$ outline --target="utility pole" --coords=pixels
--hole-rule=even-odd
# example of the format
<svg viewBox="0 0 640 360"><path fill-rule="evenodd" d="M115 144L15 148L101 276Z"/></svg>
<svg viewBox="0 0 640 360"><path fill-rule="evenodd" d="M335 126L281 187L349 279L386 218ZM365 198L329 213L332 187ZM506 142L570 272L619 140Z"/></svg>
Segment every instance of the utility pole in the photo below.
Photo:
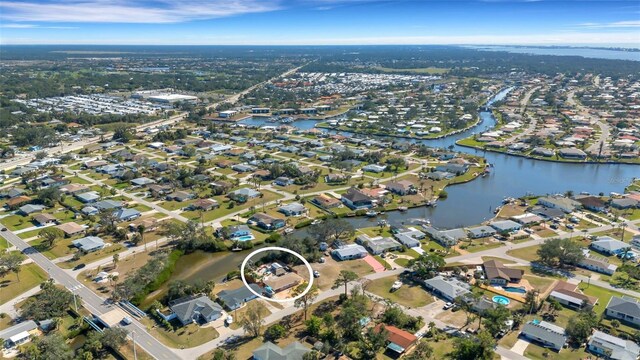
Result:
<svg viewBox="0 0 640 360"><path fill-rule="evenodd" d="M133 350L134 356L134 360L137 360L136 346L135 341L135 331L132 331Z"/></svg>
<svg viewBox="0 0 640 360"><path fill-rule="evenodd" d="M73 295L74 305L76 313L78 313L78 308L77 304L76 293L74 289L72 293Z"/></svg>

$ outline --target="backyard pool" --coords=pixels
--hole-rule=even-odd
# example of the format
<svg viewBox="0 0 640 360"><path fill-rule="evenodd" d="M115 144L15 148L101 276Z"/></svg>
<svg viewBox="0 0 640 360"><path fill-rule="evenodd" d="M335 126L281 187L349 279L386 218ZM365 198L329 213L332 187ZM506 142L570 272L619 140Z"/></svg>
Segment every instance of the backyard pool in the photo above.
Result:
<svg viewBox="0 0 640 360"><path fill-rule="evenodd" d="M251 235L244 235L246 236L241 236L233 239L233 240L240 241L247 241L252 240L255 238Z"/></svg>
<svg viewBox="0 0 640 360"><path fill-rule="evenodd" d="M510 300L507 298L503 296L499 295L492 297L493 302L502 305L506 305L510 304Z"/></svg>
<svg viewBox="0 0 640 360"><path fill-rule="evenodd" d="M503 287L504 290L508 292L518 293L522 294L526 294L527 290L523 287Z"/></svg>

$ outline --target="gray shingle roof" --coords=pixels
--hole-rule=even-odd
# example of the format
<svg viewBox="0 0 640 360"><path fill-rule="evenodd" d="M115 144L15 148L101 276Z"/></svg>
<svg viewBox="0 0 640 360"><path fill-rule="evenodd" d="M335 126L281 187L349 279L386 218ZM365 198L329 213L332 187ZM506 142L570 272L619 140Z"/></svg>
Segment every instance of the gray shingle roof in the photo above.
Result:
<svg viewBox="0 0 640 360"><path fill-rule="evenodd" d="M589 341L589 346L594 346L603 349L608 349L611 353L610 358L617 360L636 360L640 355L640 347L631 340L625 340L596 330Z"/></svg>
<svg viewBox="0 0 640 360"><path fill-rule="evenodd" d="M626 297L621 297L613 296L610 300L607 306L607 310L611 310L631 316L635 318L640 318L640 302L634 298Z"/></svg>
<svg viewBox="0 0 640 360"><path fill-rule="evenodd" d="M209 317L211 314L218 313L222 313L223 310L221 306L213 302L209 297L202 295L203 296L195 297L191 296L178 299L170 303L170 307L177 317L183 324L190 323L192 320L198 313L205 317Z"/></svg>
<svg viewBox="0 0 640 360"><path fill-rule="evenodd" d="M562 348L566 342L565 329L553 324L543 321L535 324L532 320L523 326L522 333L529 336L533 338L540 339L547 343L552 345L553 348L558 350Z"/></svg>
<svg viewBox="0 0 640 360"><path fill-rule="evenodd" d="M284 348L281 348L271 342L267 342L255 350L253 352L253 358L261 360L302 360L303 356L312 350L306 348L300 343L296 341Z"/></svg>

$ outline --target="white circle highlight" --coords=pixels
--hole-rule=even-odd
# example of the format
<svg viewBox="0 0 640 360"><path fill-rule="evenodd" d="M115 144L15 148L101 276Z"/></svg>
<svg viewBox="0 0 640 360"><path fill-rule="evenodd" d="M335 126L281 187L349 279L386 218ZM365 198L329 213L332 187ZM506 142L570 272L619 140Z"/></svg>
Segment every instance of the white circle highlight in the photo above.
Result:
<svg viewBox="0 0 640 360"><path fill-rule="evenodd" d="M310 264L303 256L296 252L292 250L286 248L278 247L266 247L254 251L247 256L243 261L241 265L241 278L244 285L255 295L260 298L268 301L282 303L296 300L302 297L311 290L313 283L313 271ZM286 252L295 256L299 258L309 270L309 281L307 286L304 291L295 297L288 299L275 299L264 296L254 291L249 285L245 277L244 271L248 260L257 254L267 251L281 251Z"/></svg>

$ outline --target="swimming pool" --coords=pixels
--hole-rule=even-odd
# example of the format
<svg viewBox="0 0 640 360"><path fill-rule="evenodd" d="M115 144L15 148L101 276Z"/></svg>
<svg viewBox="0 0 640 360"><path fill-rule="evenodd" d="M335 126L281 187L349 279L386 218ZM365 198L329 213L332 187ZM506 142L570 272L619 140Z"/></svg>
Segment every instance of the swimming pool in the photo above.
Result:
<svg viewBox="0 0 640 360"><path fill-rule="evenodd" d="M244 235L246 236L241 236L233 239L233 240L242 241L247 241L252 240L255 238L251 235Z"/></svg>
<svg viewBox="0 0 640 360"><path fill-rule="evenodd" d="M523 287L503 287L504 290L508 292L526 294L527 290Z"/></svg>
<svg viewBox="0 0 640 360"><path fill-rule="evenodd" d="M499 295L492 297L493 302L502 305L506 305L510 304L510 300L507 298L503 296Z"/></svg>

